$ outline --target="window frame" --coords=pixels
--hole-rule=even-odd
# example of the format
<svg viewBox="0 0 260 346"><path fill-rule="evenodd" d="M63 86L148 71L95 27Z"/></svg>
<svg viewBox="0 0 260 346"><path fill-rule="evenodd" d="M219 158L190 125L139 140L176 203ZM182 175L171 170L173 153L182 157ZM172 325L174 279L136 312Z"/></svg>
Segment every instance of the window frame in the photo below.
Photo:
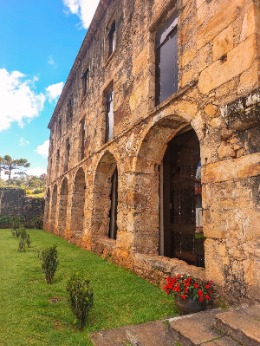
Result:
<svg viewBox="0 0 260 346"><path fill-rule="evenodd" d="M113 54L116 48L116 22L114 19L109 27L109 28L107 36L107 48L108 58Z"/></svg>
<svg viewBox="0 0 260 346"><path fill-rule="evenodd" d="M112 83L106 90L105 93L105 139L105 143L109 142L113 137L114 133L114 91ZM112 107L112 111L111 109Z"/></svg>
<svg viewBox="0 0 260 346"><path fill-rule="evenodd" d="M87 95L89 84L89 68L87 68L83 74L81 80L82 78L82 91L83 97Z"/></svg>
<svg viewBox="0 0 260 346"><path fill-rule="evenodd" d="M160 25L158 27L155 34L154 50L155 58L155 106L157 106L164 102L165 100L178 91L178 38L178 15L176 11L175 11ZM160 59L163 47L164 49L170 39L174 39L175 44L172 48L172 52L175 52L176 59L174 60L174 64L169 72L171 72L174 76L176 73L176 78L174 79L170 89L166 94L167 95L162 97L162 85L165 83L161 77L161 69ZM167 72L167 77L169 74Z"/></svg>

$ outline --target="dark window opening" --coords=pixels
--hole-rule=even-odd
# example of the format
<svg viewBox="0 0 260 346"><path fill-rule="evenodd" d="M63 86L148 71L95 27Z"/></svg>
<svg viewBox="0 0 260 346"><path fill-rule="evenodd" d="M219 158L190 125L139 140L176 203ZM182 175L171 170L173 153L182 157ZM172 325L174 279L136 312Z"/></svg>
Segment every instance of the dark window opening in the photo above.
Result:
<svg viewBox="0 0 260 346"><path fill-rule="evenodd" d="M68 165L70 153L70 141L68 137L66 140L66 149L65 158L64 167L64 171L65 173L68 169Z"/></svg>
<svg viewBox="0 0 260 346"><path fill-rule="evenodd" d="M70 121L72 119L73 115L73 104L71 98L68 102L67 107L67 121Z"/></svg>
<svg viewBox="0 0 260 346"><path fill-rule="evenodd" d="M112 24L108 34L108 56L109 56L114 52L115 48L115 35L116 31L115 20Z"/></svg>
<svg viewBox="0 0 260 346"><path fill-rule="evenodd" d="M58 122L58 131L57 131L58 133L58 137L61 137L62 131L62 125L61 118Z"/></svg>
<svg viewBox="0 0 260 346"><path fill-rule="evenodd" d="M105 142L108 142L113 136L114 119L113 100L113 89L110 89L106 94L106 129Z"/></svg>
<svg viewBox="0 0 260 346"><path fill-rule="evenodd" d="M56 177L58 177L60 160L60 152L61 151L57 150L56 159Z"/></svg>
<svg viewBox="0 0 260 346"><path fill-rule="evenodd" d="M201 167L200 158L199 142L194 130L191 130L173 138L169 143L163 161L163 204L164 234L163 255L169 257L175 257L197 266L204 267L204 240L202 218L202 201L200 171Z"/></svg>
<svg viewBox="0 0 260 346"><path fill-rule="evenodd" d="M85 119L83 119L80 124L80 145L79 160L82 160L84 158L85 152Z"/></svg>
<svg viewBox="0 0 260 346"><path fill-rule="evenodd" d="M83 75L82 79L83 95L85 96L87 92L88 86L88 80L89 70L87 69Z"/></svg>
<svg viewBox="0 0 260 346"><path fill-rule="evenodd" d="M114 239L116 239L117 235L117 218L118 198L118 172L117 168L116 168L111 180L111 192L110 197L111 205L109 215L110 222L109 223L109 238Z"/></svg>
<svg viewBox="0 0 260 346"><path fill-rule="evenodd" d="M156 36L155 51L156 57L156 67L155 76L156 80L155 84L155 101L157 105L164 101L171 95L177 91L178 87L178 53L177 30L177 20L176 15L172 15L162 27L158 29Z"/></svg>

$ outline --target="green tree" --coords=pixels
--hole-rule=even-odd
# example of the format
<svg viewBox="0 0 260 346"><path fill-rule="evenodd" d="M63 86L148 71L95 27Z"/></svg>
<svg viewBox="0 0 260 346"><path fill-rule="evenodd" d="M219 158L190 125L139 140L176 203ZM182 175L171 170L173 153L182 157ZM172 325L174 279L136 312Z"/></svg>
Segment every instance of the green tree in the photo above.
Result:
<svg viewBox="0 0 260 346"><path fill-rule="evenodd" d="M21 173L22 169L23 168L28 168L30 165L31 164L27 161L28 160L23 158L17 159L12 158L10 155L6 155L2 158L1 159L1 168L5 170L5 172L8 176L8 183L10 183L11 179L12 171L15 170L19 170Z"/></svg>

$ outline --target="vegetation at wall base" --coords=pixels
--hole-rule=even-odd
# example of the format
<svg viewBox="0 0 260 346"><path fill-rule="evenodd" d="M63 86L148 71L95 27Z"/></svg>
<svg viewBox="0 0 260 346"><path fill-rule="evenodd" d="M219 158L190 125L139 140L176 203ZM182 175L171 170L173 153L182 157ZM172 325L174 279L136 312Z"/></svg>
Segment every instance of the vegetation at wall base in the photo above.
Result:
<svg viewBox="0 0 260 346"><path fill-rule="evenodd" d="M0 273L1 291L0 336L0 346L25 346L29 345L42 346L68 346L91 345L88 334L94 331L114 328L125 325L142 323L148 321L166 318L175 314L173 299L157 288L133 274L75 246L58 237L40 230L26 230L33 240L31 247L27 249L23 255L17 251L17 240L13 238L10 229L0 229L0 257L1 269ZM89 323L82 333L74 323L75 319L67 300L66 284L74 272L79 272L89 276L95 297L94 304L90 314ZM52 285L48 285L44 282L38 256L39 250L53 245L57 243L60 262Z"/></svg>
<svg viewBox="0 0 260 346"><path fill-rule="evenodd" d="M42 270L45 275L45 279L48 284L50 284L53 282L55 273L57 269L59 261L58 256L57 249L57 245L53 245L44 249L39 252L39 257L41 261L41 264Z"/></svg>
<svg viewBox="0 0 260 346"><path fill-rule="evenodd" d="M83 276L78 273L73 274L67 284L66 288L69 295L69 302L73 313L77 319L79 323L80 329L82 329L86 326L91 308L93 307L94 294L88 278Z"/></svg>

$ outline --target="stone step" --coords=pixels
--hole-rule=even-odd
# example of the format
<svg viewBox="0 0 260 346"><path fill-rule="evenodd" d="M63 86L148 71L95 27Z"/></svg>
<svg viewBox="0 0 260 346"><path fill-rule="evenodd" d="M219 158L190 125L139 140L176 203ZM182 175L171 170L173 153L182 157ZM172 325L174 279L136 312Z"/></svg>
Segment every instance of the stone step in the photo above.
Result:
<svg viewBox="0 0 260 346"><path fill-rule="evenodd" d="M242 308L223 312L220 309L210 310L194 314L172 318L170 320L150 322L138 325L126 326L111 330L96 332L91 334L91 340L95 346L184 346L236 346L240 345L247 346L260 346L260 305L246 308Z"/></svg>
<svg viewBox="0 0 260 346"><path fill-rule="evenodd" d="M223 334L218 332L213 329L214 321L215 317L219 312L219 310L213 310L211 311L207 311L175 318L170 321L170 325L172 329L172 334L174 343L172 345L178 345L178 341L182 346L194 346L198 345L217 346L238 346L238 343L230 339Z"/></svg>
<svg viewBox="0 0 260 346"><path fill-rule="evenodd" d="M249 307L236 309L231 311L224 312L216 315L214 325L215 330L220 331L238 342L242 345L249 346L260 346L260 305L256 305Z"/></svg>
<svg viewBox="0 0 260 346"><path fill-rule="evenodd" d="M123 327L111 330L96 332L90 335L91 340L95 346L173 346L171 333L168 321L158 321L154 322L150 322L142 324Z"/></svg>

